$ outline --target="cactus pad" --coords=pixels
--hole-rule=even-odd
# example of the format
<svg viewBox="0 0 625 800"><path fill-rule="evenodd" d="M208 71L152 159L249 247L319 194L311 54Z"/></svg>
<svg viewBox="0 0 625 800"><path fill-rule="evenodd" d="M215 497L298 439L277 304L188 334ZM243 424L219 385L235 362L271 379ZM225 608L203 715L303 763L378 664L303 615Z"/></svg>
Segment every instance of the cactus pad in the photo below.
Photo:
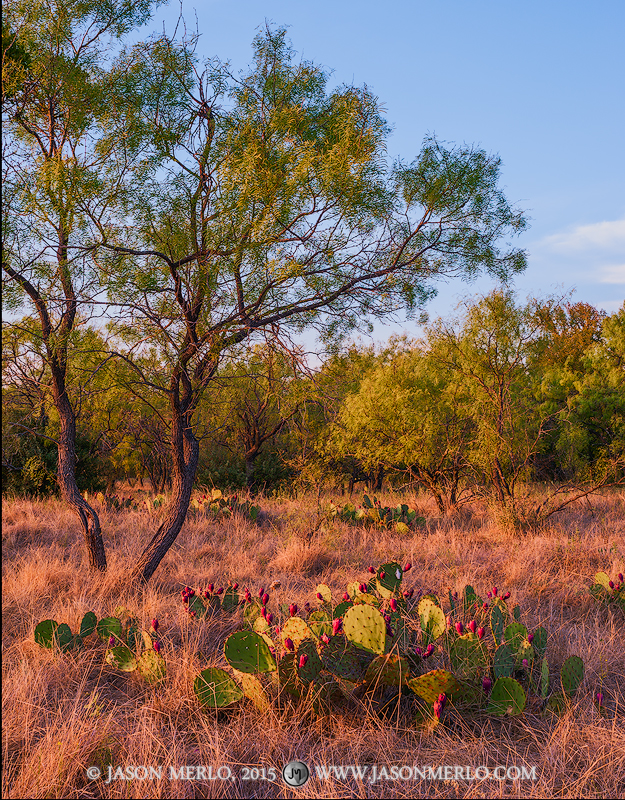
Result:
<svg viewBox="0 0 625 800"><path fill-rule="evenodd" d="M513 652L507 644L502 644L496 649L493 660L493 674L496 679L503 677L511 677L514 671L515 657Z"/></svg>
<svg viewBox="0 0 625 800"><path fill-rule="evenodd" d="M313 612L308 616L308 625L314 636L319 637L325 634L329 637L332 633L332 617L328 609L320 609Z"/></svg>
<svg viewBox="0 0 625 800"><path fill-rule="evenodd" d="M260 672L269 672L276 669L276 663L267 643L261 635L253 631L239 631L230 635L226 641L224 650L226 659L233 668L243 672L251 673Z"/></svg>
<svg viewBox="0 0 625 800"><path fill-rule="evenodd" d="M201 705L213 708L224 708L240 700L243 696L243 692L227 672L215 667L208 667L197 676L194 682L194 691Z"/></svg>
<svg viewBox="0 0 625 800"><path fill-rule="evenodd" d="M164 658L153 650L145 650L137 661L137 670L148 683L155 684L164 678L166 674L166 667Z"/></svg>
<svg viewBox="0 0 625 800"><path fill-rule="evenodd" d="M350 599L346 601L343 601L337 605L334 609L333 614L333 619L341 618L350 607L352 607L353 603Z"/></svg>
<svg viewBox="0 0 625 800"><path fill-rule="evenodd" d="M326 584L322 584L317 585L315 592L315 597L320 593L322 597L322 602L327 603L332 603L332 596L330 588Z"/></svg>
<svg viewBox="0 0 625 800"><path fill-rule="evenodd" d="M235 611L239 604L239 596L238 591L231 586L226 589L224 594L222 603L222 607L224 611L231 612Z"/></svg>
<svg viewBox="0 0 625 800"><path fill-rule="evenodd" d="M462 687L451 672L444 670L434 670L416 678L408 680L408 686L418 695L428 703L434 703L438 698L439 694L444 693L448 696L450 696L461 691Z"/></svg>
<svg viewBox="0 0 625 800"><path fill-rule="evenodd" d="M97 618L94 612L88 611L84 616L81 622L79 634L83 639L90 635L95 631L97 623Z"/></svg>
<svg viewBox="0 0 625 800"><path fill-rule="evenodd" d="M401 566L396 562L388 562L379 567L376 574L376 587L381 597L388 598L395 596L399 593L403 576L403 571Z"/></svg>
<svg viewBox="0 0 625 800"><path fill-rule="evenodd" d="M470 614L473 609L482 605L481 601L474 589L471 585L466 585L463 591L463 610L464 614Z"/></svg>
<svg viewBox="0 0 625 800"><path fill-rule="evenodd" d="M252 628L256 619L261 615L262 605L258 600L246 603L244 610L244 620L247 625Z"/></svg>
<svg viewBox="0 0 625 800"><path fill-rule="evenodd" d="M487 712L499 716L509 715L514 716L522 713L525 707L526 701L526 695L524 690L519 682L510 677L500 677L495 682L491 690L489 701L487 708Z"/></svg>
<svg viewBox="0 0 625 800"><path fill-rule="evenodd" d="M54 638L55 642L60 649L65 652L71 649L75 646L74 638L70 628L66 623L62 623L55 629Z"/></svg>
<svg viewBox="0 0 625 800"><path fill-rule="evenodd" d="M288 637L292 640L296 648L299 646L300 642L306 639L314 638L314 634L304 620L299 617L292 617L286 621L281 630L281 634L282 644Z"/></svg>
<svg viewBox="0 0 625 800"><path fill-rule="evenodd" d="M337 635L332 637L327 645L324 646L321 652L321 658L324 668L339 678L353 682L358 682L363 676L363 665L360 654L355 645L350 642L346 637Z"/></svg>
<svg viewBox="0 0 625 800"><path fill-rule="evenodd" d="M121 642L122 638L122 625L120 619L116 617L102 618L97 624L96 630L99 637L103 640L107 641L112 636Z"/></svg>
<svg viewBox="0 0 625 800"><path fill-rule="evenodd" d="M347 611L343 619L343 629L346 637L355 644L373 653L380 655L384 653L386 642L386 623L381 613L375 608L366 604L360 604L354 606Z"/></svg>
<svg viewBox="0 0 625 800"><path fill-rule="evenodd" d="M548 635L546 629L540 625L534 633L534 637L532 644L539 658L544 657L546 651Z"/></svg>
<svg viewBox="0 0 625 800"><path fill-rule="evenodd" d="M504 635L505 624L506 620L501 607L498 603L491 608L490 622L491 630L496 644L498 645L502 643Z"/></svg>
<svg viewBox="0 0 625 800"><path fill-rule="evenodd" d="M256 618L253 626L253 630L261 634L265 633L269 630L270 626L265 617L261 616Z"/></svg>
<svg viewBox="0 0 625 800"><path fill-rule="evenodd" d="M452 668L458 676L467 678L483 674L487 668L487 659L485 651L480 640L474 634L468 633L455 639L450 649L450 656Z"/></svg>
<svg viewBox="0 0 625 800"><path fill-rule="evenodd" d="M399 686L406 683L409 677L410 672L408 663L406 659L396 654L391 653L383 656L378 656L372 660L366 672L365 679L369 684L378 685L378 684Z"/></svg>
<svg viewBox="0 0 625 800"><path fill-rule="evenodd" d="M574 694L583 680L584 674L584 664L582 659L578 656L573 655L566 659L561 669L561 680L564 693L569 696Z"/></svg>
<svg viewBox="0 0 625 800"><path fill-rule="evenodd" d="M131 672L137 669L137 661L133 653L126 646L115 646L107 651L105 658L105 661L112 666L124 672Z"/></svg>
<svg viewBox="0 0 625 800"><path fill-rule="evenodd" d="M55 632L58 627L58 623L54 620L44 620L37 625L35 629L34 636L35 642L46 648L51 649L53 648L55 639Z"/></svg>
<svg viewBox="0 0 625 800"><path fill-rule="evenodd" d="M504 642L509 646L513 653L517 653L521 646L522 642L526 640L528 633L526 627L522 624L518 622L513 622L506 627L504 631Z"/></svg>
<svg viewBox="0 0 625 800"><path fill-rule="evenodd" d="M549 669L547 659L543 658L541 663L540 684L540 693L543 698L546 698L549 690Z"/></svg>
<svg viewBox="0 0 625 800"><path fill-rule="evenodd" d="M296 652L289 652L281 658L278 664L278 678L281 690L285 691L293 697L299 698L302 690L302 685L298 678L297 669Z"/></svg>
<svg viewBox="0 0 625 800"><path fill-rule="evenodd" d="M299 677L303 684L308 684L319 676L322 668L322 662L317 651L316 643L311 639L304 639L299 645L297 649L296 668ZM300 660L303 655L307 657L306 664L300 667Z"/></svg>
<svg viewBox="0 0 625 800"><path fill-rule="evenodd" d="M441 637L446 630L446 622L444 613L440 607L433 600L428 597L424 597L419 601L417 612L420 618L421 628L425 635L426 639L437 639Z"/></svg>
<svg viewBox="0 0 625 800"><path fill-rule="evenodd" d="M261 713L266 713L270 707L269 699L265 690L259 678L252 674L243 672L237 670L233 670L235 677L242 688L244 694L254 705Z"/></svg>

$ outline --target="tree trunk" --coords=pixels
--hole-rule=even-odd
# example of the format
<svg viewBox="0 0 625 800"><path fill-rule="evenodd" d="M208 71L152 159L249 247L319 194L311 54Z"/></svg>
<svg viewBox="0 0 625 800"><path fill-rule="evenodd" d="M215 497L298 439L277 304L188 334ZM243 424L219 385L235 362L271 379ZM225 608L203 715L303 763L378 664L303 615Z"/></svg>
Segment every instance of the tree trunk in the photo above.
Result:
<svg viewBox="0 0 625 800"><path fill-rule="evenodd" d="M58 481L63 499L74 509L80 519L89 559L90 569L104 572L106 568L106 557L98 515L81 495L76 482L75 468L76 464L75 445L76 424L74 412L63 386L62 394L55 396L55 403L60 417L60 432L58 450Z"/></svg>
<svg viewBox="0 0 625 800"><path fill-rule="evenodd" d="M255 464L256 454L249 456L246 453L245 463L246 485L248 489L252 492L254 491L255 485L254 481L255 477Z"/></svg>
<svg viewBox="0 0 625 800"><path fill-rule="evenodd" d="M172 482L172 498L167 507L165 519L152 539L141 555L133 570L133 577L141 583L146 583L151 577L182 529L188 510L199 461L199 444L192 431L188 415L174 410L172 422L172 453L173 457Z"/></svg>

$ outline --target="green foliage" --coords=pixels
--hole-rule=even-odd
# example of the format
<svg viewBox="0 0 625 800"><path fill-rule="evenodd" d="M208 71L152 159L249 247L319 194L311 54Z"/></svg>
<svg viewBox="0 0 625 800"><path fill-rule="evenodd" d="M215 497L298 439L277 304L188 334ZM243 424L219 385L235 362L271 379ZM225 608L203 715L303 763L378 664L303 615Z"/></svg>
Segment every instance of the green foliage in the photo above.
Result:
<svg viewBox="0 0 625 800"><path fill-rule="evenodd" d="M357 507L350 503L338 506L331 502L329 506L328 515L329 519L336 519L357 525L369 525L378 527L393 528L399 533L406 534L411 530L425 523L425 518L417 515L416 511L410 510L406 504L400 504L395 508L383 507L378 499L374 496L373 501L365 493L362 505Z"/></svg>
<svg viewBox="0 0 625 800"><path fill-rule="evenodd" d="M612 581L606 572L598 572L594 577L594 582L590 587L590 594L598 601L609 607L618 608L625 613L625 582L621 573Z"/></svg>

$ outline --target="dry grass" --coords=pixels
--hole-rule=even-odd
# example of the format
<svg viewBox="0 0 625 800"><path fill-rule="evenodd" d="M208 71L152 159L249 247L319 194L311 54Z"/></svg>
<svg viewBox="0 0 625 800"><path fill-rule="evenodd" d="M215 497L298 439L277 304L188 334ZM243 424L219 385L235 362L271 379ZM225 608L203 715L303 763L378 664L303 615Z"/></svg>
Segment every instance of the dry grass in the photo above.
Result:
<svg viewBox="0 0 625 800"><path fill-rule="evenodd" d="M536 535L520 537L495 526L485 509L474 505L455 518L439 518L421 497L405 498L429 517L426 529L407 538L339 523L317 525L316 500L264 500L261 526L237 517L221 523L191 518L146 591L134 596L124 577L155 525L144 512L102 512L109 561L108 573L90 577L76 521L59 502L6 501L3 506L3 796L12 798L77 797L533 797L625 797L625 657L623 616L595 604L586 590L595 570L625 571L625 497L613 494L574 507ZM408 713L386 724L373 714L345 711L318 722L300 710L276 706L264 716L247 706L218 718L200 711L192 693L192 679L207 663L222 663L222 638L237 627L237 617L225 616L205 626L188 620L179 599L179 588L235 579L253 589L278 579L282 586L272 593L271 604L312 600L315 583L324 581L341 594L347 581L365 577L367 566L392 558L408 559L414 565L407 584L437 591L470 583L482 594L494 583L511 592L529 626L545 625L550 632L550 661L553 675L568 654L579 653L586 663L586 678L573 705L560 717L526 713L522 718L500 721L479 717L429 731L415 726ZM76 629L85 610L107 617L118 604L132 608L147 627L152 617L159 617L169 677L157 690L103 665L102 647L91 644L78 656L56 656L33 643L33 628L41 619L54 618ZM538 783L486 781L369 782L351 778L312 781L293 791L281 783L230 781L169 781L169 765L228 765L239 777L244 766L280 769L293 758L312 764L502 765L537 766ZM113 765L163 766L162 780L88 782L85 767ZM601 685L609 712L600 717L591 698Z"/></svg>

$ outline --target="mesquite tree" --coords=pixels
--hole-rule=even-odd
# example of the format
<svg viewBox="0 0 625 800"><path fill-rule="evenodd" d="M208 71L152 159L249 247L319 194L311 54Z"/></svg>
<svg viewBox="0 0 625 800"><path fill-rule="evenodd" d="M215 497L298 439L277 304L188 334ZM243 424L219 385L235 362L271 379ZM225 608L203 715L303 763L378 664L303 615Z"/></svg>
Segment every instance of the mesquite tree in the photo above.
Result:
<svg viewBox="0 0 625 800"><path fill-rule="evenodd" d="M92 569L104 570L107 564L97 513L81 495L76 484L76 410L68 375L68 347L75 328L87 317L100 288L88 257L94 246L91 217L102 222L121 185L119 179L126 168L128 153L103 147L103 131L110 133L114 113L123 96L127 102L131 94L123 86L126 65L107 67L107 56L116 40L147 18L152 0L95 0L87 3L77 0L60 0L50 3L33 0L9 0L3 6L3 170L4 188L2 253L4 302L14 312L26 303L36 312L31 332L41 340L48 379L45 389L51 396L59 418L57 479L63 497L76 512L82 524Z"/></svg>
<svg viewBox="0 0 625 800"><path fill-rule="evenodd" d="M375 97L365 88L344 85L329 92L326 72L309 62L298 62L282 30L265 30L254 41L254 62L247 72L235 77L226 66L212 60L202 73L193 54L185 44L166 43L150 52L135 80L145 82L145 104L128 116L150 146L149 158L159 165L150 181L134 182L134 207L127 206L116 228L101 226L100 260L119 310L119 333L135 347L122 354L129 361L147 345L157 349L166 368L159 381L148 381L168 398L172 461L172 497L162 524L139 559L134 575L147 581L181 530L187 512L198 463L197 408L222 359L244 341L263 335L277 338L313 327L327 342L369 321L401 310L416 311L431 293L437 275L472 275L483 269L502 278L524 269L524 252L498 247L501 238L519 231L526 225L521 213L511 208L498 187L499 159L471 147L449 147L428 138L414 162L386 163L387 126Z"/></svg>

